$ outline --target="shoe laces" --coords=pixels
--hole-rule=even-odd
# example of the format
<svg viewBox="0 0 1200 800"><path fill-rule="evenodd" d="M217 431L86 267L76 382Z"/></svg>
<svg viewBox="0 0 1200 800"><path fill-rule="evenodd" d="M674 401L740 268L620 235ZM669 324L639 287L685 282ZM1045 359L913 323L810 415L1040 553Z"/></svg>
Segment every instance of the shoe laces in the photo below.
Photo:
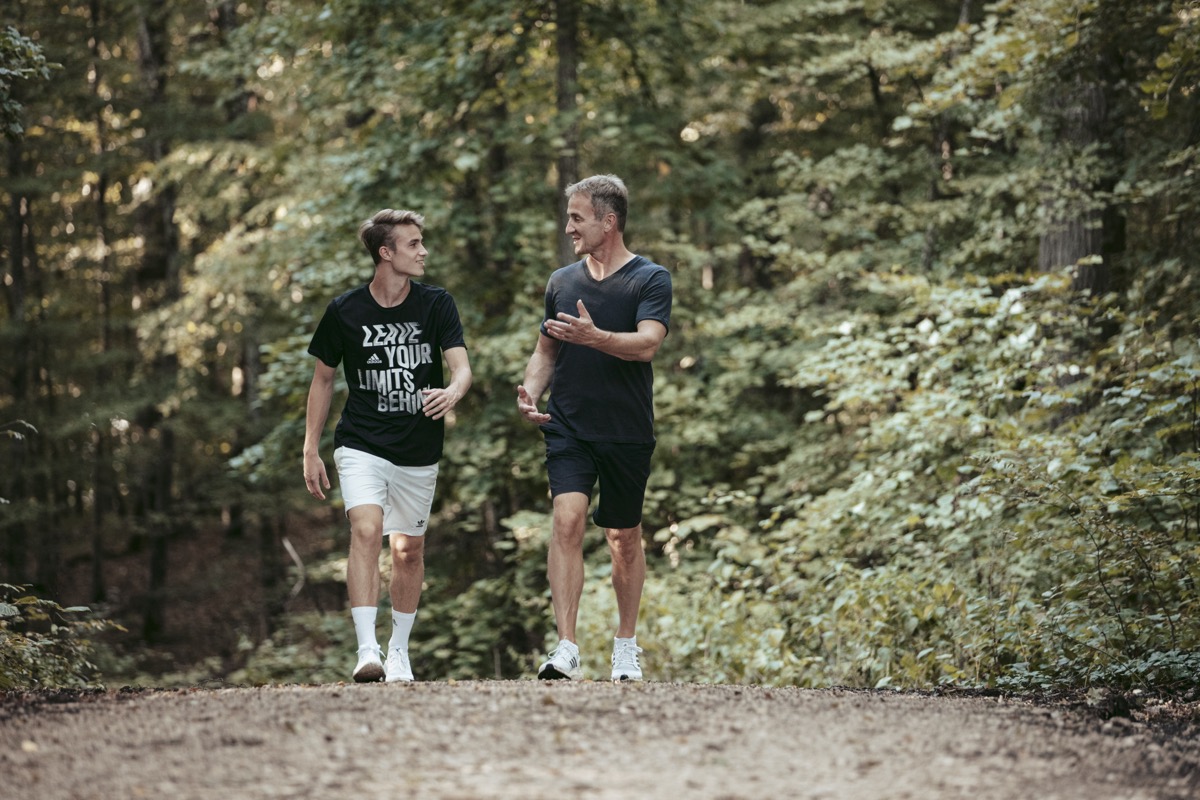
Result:
<svg viewBox="0 0 1200 800"><path fill-rule="evenodd" d="M612 660L613 666L624 668L632 668L636 669L640 668L638 656L643 650L635 644L628 642L620 642L615 645Z"/></svg>
<svg viewBox="0 0 1200 800"><path fill-rule="evenodd" d="M565 641L561 641L549 655L549 660L553 661L561 659L569 661L578 661L578 648Z"/></svg>
<svg viewBox="0 0 1200 800"><path fill-rule="evenodd" d="M388 656L389 660L396 659L402 667L409 668L409 660L407 651L403 648L395 647L389 650Z"/></svg>

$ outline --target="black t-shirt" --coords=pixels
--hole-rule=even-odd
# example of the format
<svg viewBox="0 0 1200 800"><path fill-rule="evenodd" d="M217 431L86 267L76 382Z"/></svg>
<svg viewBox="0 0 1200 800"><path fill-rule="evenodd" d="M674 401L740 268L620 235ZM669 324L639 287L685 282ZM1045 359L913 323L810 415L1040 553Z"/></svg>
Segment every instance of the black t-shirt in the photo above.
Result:
<svg viewBox="0 0 1200 800"><path fill-rule="evenodd" d="M590 347L561 342L554 369L547 412L553 418L548 427L560 426L577 438L587 441L646 443L654 442L653 371L649 362L623 360ZM559 311L579 317L577 301L582 300L597 327L610 332L634 332L641 320L655 320L669 328L672 294L671 278L667 269L637 255L616 272L600 282L590 275L584 260L561 268L550 275L545 294L545 315L541 331L545 334L545 319L555 319Z"/></svg>
<svg viewBox="0 0 1200 800"><path fill-rule="evenodd" d="M366 285L347 292L329 303L307 351L329 366L336 367L343 361L349 396L335 431L335 447L343 446L371 453L399 466L428 466L438 462L443 452L444 420L431 420L424 415L422 389L444 388L441 351L466 345L455 301L445 289L412 281L409 296L399 305L388 309L378 305Z"/></svg>

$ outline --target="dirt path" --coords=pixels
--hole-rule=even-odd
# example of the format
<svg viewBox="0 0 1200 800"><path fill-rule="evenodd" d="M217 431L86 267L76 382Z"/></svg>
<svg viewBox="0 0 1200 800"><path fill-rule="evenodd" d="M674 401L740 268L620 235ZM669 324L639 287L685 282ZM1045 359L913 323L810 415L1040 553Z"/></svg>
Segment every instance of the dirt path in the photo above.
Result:
<svg viewBox="0 0 1200 800"><path fill-rule="evenodd" d="M61 694L0 694L0 785L4 796L23 800L140 798L251 800L259 798L584 798L856 798L1087 799L1200 798L1200 723L1151 709L1105 722L1087 712L995 698L941 697L888 693L665 684L547 683L523 681L310 686Z"/></svg>

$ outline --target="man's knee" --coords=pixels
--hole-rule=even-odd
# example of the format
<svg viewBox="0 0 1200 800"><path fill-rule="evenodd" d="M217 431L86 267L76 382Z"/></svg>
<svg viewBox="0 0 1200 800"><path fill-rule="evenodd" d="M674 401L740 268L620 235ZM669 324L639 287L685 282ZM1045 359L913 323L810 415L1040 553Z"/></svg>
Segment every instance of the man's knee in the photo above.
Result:
<svg viewBox="0 0 1200 800"><path fill-rule="evenodd" d="M382 547L382 528L380 524L369 521L361 521L351 524L351 538L353 546L377 549Z"/></svg>
<svg viewBox="0 0 1200 800"><path fill-rule="evenodd" d="M382 528L383 522L382 509L376 506L364 505L351 508L347 515L349 520L352 540L365 545L382 545Z"/></svg>
<svg viewBox="0 0 1200 800"><path fill-rule="evenodd" d="M560 542L581 544L587 524L588 499L587 495L579 493L569 493L554 497L552 534Z"/></svg>
<svg viewBox="0 0 1200 800"><path fill-rule="evenodd" d="M394 532L391 536L391 552L394 565L401 568L414 567L423 563L424 536L410 536Z"/></svg>
<svg viewBox="0 0 1200 800"><path fill-rule="evenodd" d="M556 544L562 547L578 549L582 549L583 542L586 525L586 519L582 517L571 519L563 519L556 515L552 531L552 537Z"/></svg>
<svg viewBox="0 0 1200 800"><path fill-rule="evenodd" d="M643 545L642 536L642 529L639 525L633 528L609 528L605 529L606 538L612 552L628 560L635 558L642 552Z"/></svg>

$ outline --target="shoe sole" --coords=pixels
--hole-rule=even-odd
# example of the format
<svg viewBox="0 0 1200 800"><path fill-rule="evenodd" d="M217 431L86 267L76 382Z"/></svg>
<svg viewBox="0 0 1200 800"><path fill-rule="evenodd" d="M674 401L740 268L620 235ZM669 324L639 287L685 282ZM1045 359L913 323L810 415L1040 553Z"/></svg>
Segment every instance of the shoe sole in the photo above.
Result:
<svg viewBox="0 0 1200 800"><path fill-rule="evenodd" d="M628 682L638 682L642 681L642 677L636 677L622 674L620 675L616 675L612 677L612 681L617 683Z"/></svg>
<svg viewBox="0 0 1200 800"><path fill-rule="evenodd" d="M353 680L357 683L377 682L383 680L385 674L382 666L372 665L368 665L353 674Z"/></svg>
<svg viewBox="0 0 1200 800"><path fill-rule="evenodd" d="M574 680L576 677L558 670L552 666L547 665L539 672L538 676L539 680Z"/></svg>

